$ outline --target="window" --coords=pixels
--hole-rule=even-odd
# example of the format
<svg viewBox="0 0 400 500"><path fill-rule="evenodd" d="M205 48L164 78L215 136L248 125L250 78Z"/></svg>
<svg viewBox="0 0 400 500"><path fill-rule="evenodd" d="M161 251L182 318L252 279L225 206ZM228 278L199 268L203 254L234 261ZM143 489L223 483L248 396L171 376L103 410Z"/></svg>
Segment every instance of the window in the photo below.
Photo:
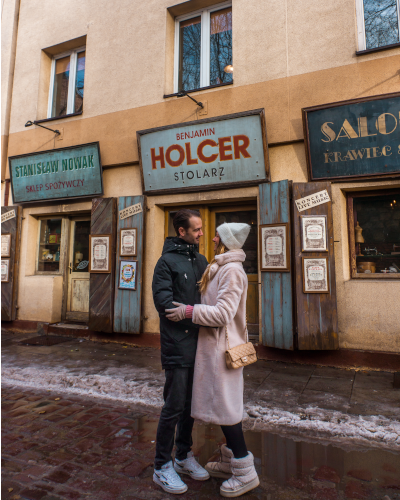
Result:
<svg viewBox="0 0 400 500"><path fill-rule="evenodd" d="M391 192L386 191L374 192L360 192L349 194L348 199L349 232L351 268L352 278L395 278L400 279L400 191L396 190Z"/></svg>
<svg viewBox="0 0 400 500"><path fill-rule="evenodd" d="M399 43L400 9L400 0L357 0L357 15L359 51L377 48Z"/></svg>
<svg viewBox="0 0 400 500"><path fill-rule="evenodd" d="M175 34L175 92L187 91L210 86L232 83L233 79L232 52L232 9L230 4L223 3L211 8L196 12L176 19Z"/></svg>
<svg viewBox="0 0 400 500"><path fill-rule="evenodd" d="M39 241L37 271L53 274L60 274L60 253L62 233L62 218L56 218L46 219L48 218L40 220Z"/></svg>
<svg viewBox="0 0 400 500"><path fill-rule="evenodd" d="M85 74L85 47L55 56L52 62L48 112L48 117L58 117L81 112L83 108L84 76Z"/></svg>

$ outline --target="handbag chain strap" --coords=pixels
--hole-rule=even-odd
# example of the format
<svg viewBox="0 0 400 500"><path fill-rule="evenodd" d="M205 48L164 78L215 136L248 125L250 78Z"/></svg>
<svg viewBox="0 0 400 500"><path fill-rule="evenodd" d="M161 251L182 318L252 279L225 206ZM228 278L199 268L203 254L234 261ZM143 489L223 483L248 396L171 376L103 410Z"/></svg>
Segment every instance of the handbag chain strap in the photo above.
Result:
<svg viewBox="0 0 400 500"><path fill-rule="evenodd" d="M246 314L246 321L245 325L246 339L246 344L249 340L248 336L247 319L247 311ZM229 351L230 349L228 334L227 325L225 325L226 339L227 344L228 348Z"/></svg>

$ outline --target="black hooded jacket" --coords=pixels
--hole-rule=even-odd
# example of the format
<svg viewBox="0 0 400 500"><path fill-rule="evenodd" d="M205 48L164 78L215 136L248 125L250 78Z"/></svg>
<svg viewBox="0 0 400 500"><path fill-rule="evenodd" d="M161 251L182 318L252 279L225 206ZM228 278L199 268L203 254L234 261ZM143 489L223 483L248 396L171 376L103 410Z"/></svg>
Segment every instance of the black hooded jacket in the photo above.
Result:
<svg viewBox="0 0 400 500"><path fill-rule="evenodd" d="M168 237L165 241L162 256L158 261L154 271L152 287L154 304L160 316L161 352L162 368L190 367L194 366L199 327L193 324L188 318L178 322L169 321L165 316L165 309L175 308L172 302L178 302L188 305L194 305L201 302L201 298L197 283L201 278L208 264L206 258L198 252L198 246L189 244L177 237Z"/></svg>

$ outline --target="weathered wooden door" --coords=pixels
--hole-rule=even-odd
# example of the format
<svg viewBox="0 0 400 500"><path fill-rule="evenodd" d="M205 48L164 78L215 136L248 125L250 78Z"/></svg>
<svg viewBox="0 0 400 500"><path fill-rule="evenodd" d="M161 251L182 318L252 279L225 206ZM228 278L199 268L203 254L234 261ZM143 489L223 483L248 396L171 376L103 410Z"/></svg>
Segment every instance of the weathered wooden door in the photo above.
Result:
<svg viewBox="0 0 400 500"><path fill-rule="evenodd" d="M339 348L336 291L335 264L332 207L332 201L326 202L299 212L296 206L295 201L322 191L327 190L330 200L332 199L330 182L313 182L309 183L293 183L293 215L294 251L296 287L296 324L299 350L333 350ZM302 229L301 216L326 216L326 229L327 251L305 252L302 243L301 233ZM303 281L305 278L304 259L326 259L327 265L328 292L324 293L304 293Z"/></svg>
<svg viewBox="0 0 400 500"><path fill-rule="evenodd" d="M17 313L18 282L19 260L20 250L21 228L22 207L16 206L6 206L1 208L1 215L5 220L1 224L1 234L4 235L4 243L2 237L2 272L1 295L1 313L2 321L12 321L16 319ZM3 267L5 272L5 281L3 281Z"/></svg>
<svg viewBox="0 0 400 500"><path fill-rule="evenodd" d="M115 267L116 216L117 218L117 202L116 198L97 198L92 200L91 225L91 235L110 235L110 250L111 262L110 273L90 273L89 312L89 323L88 325L91 330L109 333L113 333L114 295Z"/></svg>
<svg viewBox="0 0 400 500"><path fill-rule="evenodd" d="M210 212L210 231L208 248L212 251L213 247L212 239L218 226L224 222L229 223L236 222L249 224L251 227L250 233L243 247L246 254L246 259L243 264L248 280L247 307L247 319L249 336L258 341L259 333L259 301L258 278L258 241L257 218L257 206L255 205L231 206L222 206L212 208ZM213 257L213 251L209 258Z"/></svg>
<svg viewBox="0 0 400 500"><path fill-rule="evenodd" d="M261 300L262 322L262 343L266 346L290 350L294 349L293 301L292 290L292 280L293 276L291 252L289 250L288 259L288 271L261 271ZM259 205L260 225L270 225L283 223L288 224L288 240L286 244L291 248L290 184L287 179L279 182L261 184L259 188Z"/></svg>
<svg viewBox="0 0 400 500"><path fill-rule="evenodd" d="M73 321L88 322L89 318L89 287L90 283L89 264L89 245L90 223L90 217L73 218L70 222L70 232L68 275L68 284L67 307L66 320Z"/></svg>

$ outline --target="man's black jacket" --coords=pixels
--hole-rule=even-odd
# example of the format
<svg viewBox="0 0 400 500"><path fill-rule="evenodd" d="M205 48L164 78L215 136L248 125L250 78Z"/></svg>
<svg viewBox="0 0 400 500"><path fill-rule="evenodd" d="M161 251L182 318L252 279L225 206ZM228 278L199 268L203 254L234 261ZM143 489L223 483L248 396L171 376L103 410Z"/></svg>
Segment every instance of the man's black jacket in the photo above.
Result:
<svg viewBox="0 0 400 500"><path fill-rule="evenodd" d="M162 256L158 261L154 271L152 287L154 304L160 316L161 350L161 359L163 368L190 367L194 366L198 335L198 326L194 325L190 319L175 322L168 320L165 316L165 309L175 308L173 301L189 305L194 305L201 302L201 298L197 283L201 278L208 264L206 258L198 252L198 246L188 244L183 240L177 237L168 237L165 241Z"/></svg>

